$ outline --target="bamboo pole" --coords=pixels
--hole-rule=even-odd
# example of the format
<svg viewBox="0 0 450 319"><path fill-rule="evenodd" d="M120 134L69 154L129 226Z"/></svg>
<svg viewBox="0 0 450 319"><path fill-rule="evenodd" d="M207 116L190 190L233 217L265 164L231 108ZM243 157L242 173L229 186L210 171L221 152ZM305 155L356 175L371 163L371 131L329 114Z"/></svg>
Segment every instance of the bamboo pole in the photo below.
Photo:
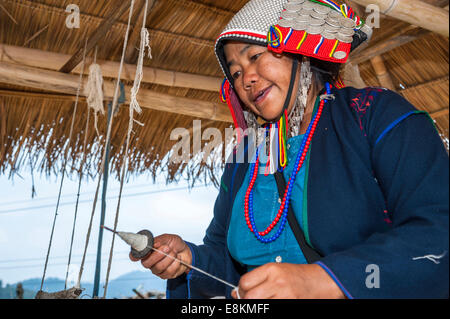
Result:
<svg viewBox="0 0 450 319"><path fill-rule="evenodd" d="M23 98L34 99L44 99L58 101L69 101L74 102L76 99L76 97L72 95L53 93L49 93L33 92L16 90L4 89L0 89L0 96L7 97ZM85 102L87 98L80 96L78 100Z"/></svg>
<svg viewBox="0 0 450 319"><path fill-rule="evenodd" d="M377 78L381 86L391 90L395 92L395 87L388 71L385 66L382 56L376 56L371 59L371 63L374 70Z"/></svg>
<svg viewBox="0 0 450 319"><path fill-rule="evenodd" d="M402 90L402 94L408 93L411 91L416 91L419 89L421 89L435 86L443 84L443 82L448 82L449 80L449 75L446 75L439 78L429 81L417 84L414 85L406 88L407 89Z"/></svg>
<svg viewBox="0 0 450 319"><path fill-rule="evenodd" d="M142 82L158 84L173 87L178 87L218 92L223 79L216 77L157 69L158 68L143 67L143 77ZM2 44L0 44L0 62L9 62L27 66L57 71L63 66L70 57L69 55L46 51ZM101 67L103 76L113 78L117 77L117 70L119 67L119 63L110 61L96 60ZM124 64L122 79L133 81L135 73L136 65ZM78 75L81 70L79 65L72 72ZM87 66L93 62L92 58L86 57ZM85 74L88 74L89 70L85 70Z"/></svg>
<svg viewBox="0 0 450 319"><path fill-rule="evenodd" d="M419 0L352 0L355 2L366 7L369 5L377 5L382 13L386 15L406 22L442 35L449 38L449 12L446 10L429 4Z"/></svg>
<svg viewBox="0 0 450 319"><path fill-rule="evenodd" d="M430 113L430 117L433 117L431 118L436 119L442 116L450 114L449 113L449 108L447 107L445 108L444 108L440 110Z"/></svg>
<svg viewBox="0 0 450 319"><path fill-rule="evenodd" d="M351 62L347 62L344 67L344 68L342 72L342 79L345 85L361 89L367 86L366 84L360 75L360 73L359 66L357 65L352 64Z"/></svg>
<svg viewBox="0 0 450 319"><path fill-rule="evenodd" d="M224 104L189 98L175 96L141 88L138 95L138 99L141 107L161 111L191 116L196 118L200 118L228 122L233 122L228 109ZM0 82L15 85L34 88L49 91L75 95L78 87L78 76L59 72L46 70L4 62L0 62ZM115 86L112 81L104 81L104 96L105 100L112 100L114 96L114 90ZM126 103L129 103L130 97L131 86L125 86L126 98ZM87 83L87 78L83 83L83 88Z"/></svg>
<svg viewBox="0 0 450 319"><path fill-rule="evenodd" d="M419 28L415 26L410 26L391 36L388 39L378 42L375 44L368 47L363 51L356 50L350 54L349 60L354 64L360 64L367 61L376 56L383 54L403 45L407 44L424 36L430 34L430 31Z"/></svg>

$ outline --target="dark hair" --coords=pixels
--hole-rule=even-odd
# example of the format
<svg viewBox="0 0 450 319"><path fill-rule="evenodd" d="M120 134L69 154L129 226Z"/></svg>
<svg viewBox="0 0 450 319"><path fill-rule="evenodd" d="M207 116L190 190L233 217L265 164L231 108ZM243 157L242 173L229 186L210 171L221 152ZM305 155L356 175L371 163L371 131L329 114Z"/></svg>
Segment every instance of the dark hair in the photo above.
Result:
<svg viewBox="0 0 450 319"><path fill-rule="evenodd" d="M336 63L317 59L317 58L308 57L310 62L311 69L313 73L313 81L317 87L324 87L326 82L333 84L338 80L342 65L341 63ZM288 53L283 53L289 56L293 59L297 59L300 64L305 56L303 55Z"/></svg>
<svg viewBox="0 0 450 319"><path fill-rule="evenodd" d="M310 58L310 63L315 79L316 83L322 86L327 82L331 84L335 83L338 79L340 71L342 65L339 63L335 63L321 60L313 58Z"/></svg>

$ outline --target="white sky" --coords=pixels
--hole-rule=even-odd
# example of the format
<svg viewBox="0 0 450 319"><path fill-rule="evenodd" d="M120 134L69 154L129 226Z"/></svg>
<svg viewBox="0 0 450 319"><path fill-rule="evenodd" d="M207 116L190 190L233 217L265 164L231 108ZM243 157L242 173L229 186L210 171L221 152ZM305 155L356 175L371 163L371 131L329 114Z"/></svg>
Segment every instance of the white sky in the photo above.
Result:
<svg viewBox="0 0 450 319"><path fill-rule="evenodd" d="M31 278L42 277L56 205L60 181L60 177L41 178L35 174L35 185L37 196L31 200L31 174L22 174L23 179L17 176L12 180L8 180L7 176L0 175L0 279L5 285ZM201 243L206 229L212 217L214 202L219 190L213 187L198 186L190 191L186 188L177 192L169 189L186 187L186 184L165 185L164 179L153 184L151 178L141 177L131 180L124 186L119 217L118 230L136 232L142 229L149 229L155 236L165 233L179 234L185 240L195 243ZM46 278L54 277L65 278L73 222L78 181L66 178L63 186L61 202L57 219ZM69 282L78 277L78 271L84 249L97 180L83 183L80 199L88 201L79 205ZM141 263L133 263L128 259L129 247L116 237L110 280L130 271L143 270ZM83 274L82 282L93 282L94 277L101 204L99 196ZM113 228L120 183L111 176L108 183L107 197L113 197L107 201L105 225ZM103 255L101 281L104 281L111 243L112 233L105 231L103 238ZM19 210L28 207L38 207L30 210ZM138 193L148 193L144 195L134 195ZM147 192L160 191L152 194Z"/></svg>

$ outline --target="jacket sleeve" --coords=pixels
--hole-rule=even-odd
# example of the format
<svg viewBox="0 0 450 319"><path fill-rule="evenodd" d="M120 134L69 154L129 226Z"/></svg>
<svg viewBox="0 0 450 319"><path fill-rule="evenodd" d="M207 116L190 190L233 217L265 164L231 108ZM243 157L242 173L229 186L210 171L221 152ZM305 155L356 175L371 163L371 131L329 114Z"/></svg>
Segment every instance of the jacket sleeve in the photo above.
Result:
<svg viewBox="0 0 450 319"><path fill-rule="evenodd" d="M385 92L372 107L364 120L369 142L371 146L373 171L385 198L392 223L388 231L381 233L374 233L364 242L347 250L328 255L318 262L335 281L349 298L448 298L449 270L448 252L449 230L449 159L441 139L428 115L418 111L400 96L392 92Z"/></svg>
<svg viewBox="0 0 450 319"><path fill-rule="evenodd" d="M233 284L238 284L239 276L236 270L231 266L232 264L227 248L226 232L228 220L229 195L226 178L228 175L226 170L222 178L220 190L214 206L214 216L210 224L207 229L202 245L196 245L187 242L193 256L192 265L217 277L224 280L234 280ZM187 275L183 275L167 282L167 298L177 299L186 298L209 298L217 296L225 296L229 294L229 290L226 285L203 274L195 270L191 270Z"/></svg>

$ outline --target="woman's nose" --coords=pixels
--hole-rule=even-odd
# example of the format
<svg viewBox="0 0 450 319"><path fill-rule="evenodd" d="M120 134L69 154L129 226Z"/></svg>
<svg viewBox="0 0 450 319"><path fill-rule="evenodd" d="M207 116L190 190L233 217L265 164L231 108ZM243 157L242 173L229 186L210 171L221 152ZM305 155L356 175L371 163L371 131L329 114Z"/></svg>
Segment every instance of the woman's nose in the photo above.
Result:
<svg viewBox="0 0 450 319"><path fill-rule="evenodd" d="M251 67L246 70L244 70L243 78L244 84L244 88L247 89L251 89L257 82L259 78L259 77L255 69Z"/></svg>

